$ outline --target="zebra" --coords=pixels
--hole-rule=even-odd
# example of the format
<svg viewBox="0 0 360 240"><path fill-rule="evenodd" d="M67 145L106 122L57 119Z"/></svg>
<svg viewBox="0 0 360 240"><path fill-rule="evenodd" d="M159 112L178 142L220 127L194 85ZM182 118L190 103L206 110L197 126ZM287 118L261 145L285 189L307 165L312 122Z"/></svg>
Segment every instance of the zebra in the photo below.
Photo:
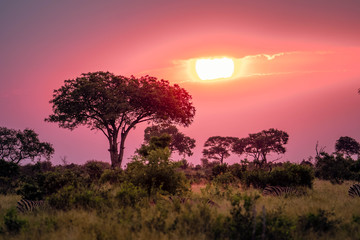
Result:
<svg viewBox="0 0 360 240"><path fill-rule="evenodd" d="M352 197L360 197L360 184L354 184L351 186L350 187L348 191L348 195Z"/></svg>
<svg viewBox="0 0 360 240"><path fill-rule="evenodd" d="M305 193L297 189L293 187L289 187L273 186L266 186L262 193L265 196L277 196L290 195L288 194L295 195L300 195Z"/></svg>
<svg viewBox="0 0 360 240"><path fill-rule="evenodd" d="M44 202L45 203L43 200L38 201L34 201L25 199L21 199L21 200L17 202L17 209L18 211L23 213L27 212L31 212L40 207L44 206Z"/></svg>

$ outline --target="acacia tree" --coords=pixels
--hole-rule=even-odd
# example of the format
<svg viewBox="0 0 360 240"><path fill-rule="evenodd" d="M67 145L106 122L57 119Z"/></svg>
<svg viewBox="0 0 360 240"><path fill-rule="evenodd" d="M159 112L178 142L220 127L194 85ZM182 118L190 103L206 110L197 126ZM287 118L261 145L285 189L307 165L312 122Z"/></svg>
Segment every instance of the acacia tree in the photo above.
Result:
<svg viewBox="0 0 360 240"><path fill-rule="evenodd" d="M92 130L99 130L107 137L109 144L109 149L112 167L121 167L124 151L126 138L131 130L138 124L144 122L168 122L187 126L192 123L195 112L195 108L192 106L191 97L187 91L175 84L173 86L167 81L148 76L137 78L133 76L129 77L120 76L107 72L95 72L83 74L75 79L65 80L64 85L57 90L54 90L53 98L50 102L52 105L53 113L45 121L58 123L60 127L67 128L72 130L80 125L84 125L88 127ZM120 136L120 143L117 141Z"/></svg>
<svg viewBox="0 0 360 240"><path fill-rule="evenodd" d="M168 124L163 124L159 125L154 125L146 128L144 132L144 140L147 145L150 141L151 137L155 137L153 136L159 137L163 135L163 134L167 134L170 135L171 139L169 146L169 148L172 152L176 151L181 155L186 156L184 155L191 156L193 155L192 149L196 148L195 147L195 139L193 139L187 136L179 131L176 126Z"/></svg>
<svg viewBox="0 0 360 240"><path fill-rule="evenodd" d="M258 133L253 134L249 134L249 136L245 138L239 139L233 146L233 152L240 155L245 154L254 158L254 163L258 164L260 168L267 163L267 155L272 152L274 152L278 154L282 154L286 152L284 145L287 144L289 136L286 132L279 130L271 128L271 129L262 131Z"/></svg>
<svg viewBox="0 0 360 240"><path fill-rule="evenodd" d="M232 150L234 142L236 142L238 139L234 137L228 137L215 136L208 138L204 145L205 149L203 151L203 155L208 158L220 161L221 165L222 164L224 159L229 157L230 155L230 151Z"/></svg>
<svg viewBox="0 0 360 240"><path fill-rule="evenodd" d="M17 164L26 159L35 160L37 157L39 160L43 157L49 160L54 151L54 150L51 144L46 142L40 142L38 135L34 130L29 129L25 129L24 131L12 129L9 129L5 127L0 127L0 158L13 163Z"/></svg>
<svg viewBox="0 0 360 240"><path fill-rule="evenodd" d="M336 141L335 148L336 152L343 153L347 155L349 157L352 155L356 154L360 154L360 144L354 139L350 137L346 136L345 137L341 137Z"/></svg>

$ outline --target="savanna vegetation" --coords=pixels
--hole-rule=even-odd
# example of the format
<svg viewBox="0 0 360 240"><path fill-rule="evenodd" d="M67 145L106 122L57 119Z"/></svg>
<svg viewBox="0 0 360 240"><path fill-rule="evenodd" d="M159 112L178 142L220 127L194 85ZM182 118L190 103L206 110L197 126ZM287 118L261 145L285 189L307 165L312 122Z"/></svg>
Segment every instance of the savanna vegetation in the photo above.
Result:
<svg viewBox="0 0 360 240"><path fill-rule="evenodd" d="M53 165L49 159L54 152L51 144L40 142L36 133L28 129L22 131L0 127L0 239L254 239L360 239L360 198L347 195L349 187L360 180L359 142L349 137L341 137L335 144L335 153L328 153L321 149L316 155L298 164L270 159L269 154L285 154L289 135L284 131L273 128L250 134L246 138L213 136L205 142L201 165L194 166L185 159L191 155L196 143L194 139L180 132L174 124L189 126L195 113L189 94L178 86L170 86L168 82L149 77L139 78L128 78L98 71L72 80L66 80L64 86L54 92L53 107L54 112L46 121L59 123L60 127L72 129L80 125L86 125L93 129L100 129L109 140L111 164L93 160L82 165L74 164ZM127 165L121 168L123 145L127 135L132 128L143 121L153 121L154 125L145 130L144 141ZM226 164L226 158L235 153L240 158L236 164ZM184 158L175 162L171 157L174 151ZM272 194L264 194L270 185L279 191ZM33 160L28 164L19 164L25 159ZM22 199L25 205L16 204ZM120 133L119 147L117 140Z"/></svg>

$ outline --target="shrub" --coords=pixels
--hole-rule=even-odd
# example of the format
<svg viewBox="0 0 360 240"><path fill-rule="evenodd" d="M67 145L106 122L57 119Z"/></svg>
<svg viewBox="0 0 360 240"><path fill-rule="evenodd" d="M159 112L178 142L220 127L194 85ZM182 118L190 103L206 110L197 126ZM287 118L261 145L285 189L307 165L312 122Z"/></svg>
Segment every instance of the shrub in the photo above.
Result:
<svg viewBox="0 0 360 240"><path fill-rule="evenodd" d="M18 177L19 175L19 167L17 164L0 159L0 193L3 194L12 193L16 186Z"/></svg>
<svg viewBox="0 0 360 240"><path fill-rule="evenodd" d="M212 167L212 176L215 177L221 174L223 174L227 172L228 166L225 162L224 164L219 164Z"/></svg>
<svg viewBox="0 0 360 240"><path fill-rule="evenodd" d="M116 198L119 205L123 207L126 206L135 206L136 204L141 202L147 195L147 191L144 189L138 186L132 185L134 184L127 182L125 182L121 184L120 189L116 194Z"/></svg>
<svg viewBox="0 0 360 240"><path fill-rule="evenodd" d="M90 179L90 180L95 181L99 180L101 176L106 169L110 169L111 167L109 163L107 163L99 161L98 161L93 160L89 161L84 164L85 172L89 175Z"/></svg>
<svg viewBox="0 0 360 240"><path fill-rule="evenodd" d="M188 181L185 176L182 172L177 171L178 163L173 162L169 160L170 152L168 148L163 149L160 148L150 151L146 157L135 157L132 162L129 163L125 172L128 181L147 190L148 194L151 194L160 190L173 194L181 193L187 191L189 187L188 185Z"/></svg>
<svg viewBox="0 0 360 240"><path fill-rule="evenodd" d="M52 208L64 210L69 210L73 208L92 209L101 209L104 205L108 205L108 197L107 192L95 191L97 190L82 188L76 188L70 185L64 187L57 192L51 195L47 199L47 201Z"/></svg>
<svg viewBox="0 0 360 240"><path fill-rule="evenodd" d="M268 185L277 186L290 186L294 187L298 186L302 186L311 188L313 183L314 178L314 174L312 168L308 166L304 165L300 165L294 164L288 162L279 167L276 167L273 171L269 172L261 169L257 169L252 171L245 172L244 176L242 180L244 184L248 187L251 185L256 188L264 188Z"/></svg>
<svg viewBox="0 0 360 240"><path fill-rule="evenodd" d="M17 233L28 224L27 221L19 218L18 217L16 209L12 208L8 210L4 216L4 223L8 232L13 233Z"/></svg>
<svg viewBox="0 0 360 240"><path fill-rule="evenodd" d="M326 232L330 230L334 229L339 222L338 220L333 220L329 219L335 214L333 212L329 212L325 210L321 209L317 209L317 213L309 213L305 215L299 217L298 221L300 227L302 231L307 231L311 230L317 232Z"/></svg>
<svg viewBox="0 0 360 240"><path fill-rule="evenodd" d="M123 182L125 177L124 175L124 171L121 169L105 169L100 178L99 181L101 183L119 184L119 183Z"/></svg>
<svg viewBox="0 0 360 240"><path fill-rule="evenodd" d="M316 159L315 168L316 166L315 176L321 179L329 180L333 183L341 183L345 180L349 180L353 178L353 174L350 169L354 162L351 158L344 158L343 154L332 155L322 152Z"/></svg>
<svg viewBox="0 0 360 240"><path fill-rule="evenodd" d="M213 180L214 182L218 184L227 185L235 182L236 180L234 176L229 172L225 172L227 173L217 175Z"/></svg>

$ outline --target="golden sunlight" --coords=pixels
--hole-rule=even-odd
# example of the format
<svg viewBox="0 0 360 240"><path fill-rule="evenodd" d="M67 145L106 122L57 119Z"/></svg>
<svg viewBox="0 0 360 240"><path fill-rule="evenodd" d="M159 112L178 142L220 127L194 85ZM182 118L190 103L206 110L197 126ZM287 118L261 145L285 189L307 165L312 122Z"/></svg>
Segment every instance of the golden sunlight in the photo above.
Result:
<svg viewBox="0 0 360 240"><path fill-rule="evenodd" d="M223 57L224 58L202 59L197 59L195 64L196 72L200 79L203 80L212 80L222 78L231 78L234 72L234 62L233 60L229 58Z"/></svg>

